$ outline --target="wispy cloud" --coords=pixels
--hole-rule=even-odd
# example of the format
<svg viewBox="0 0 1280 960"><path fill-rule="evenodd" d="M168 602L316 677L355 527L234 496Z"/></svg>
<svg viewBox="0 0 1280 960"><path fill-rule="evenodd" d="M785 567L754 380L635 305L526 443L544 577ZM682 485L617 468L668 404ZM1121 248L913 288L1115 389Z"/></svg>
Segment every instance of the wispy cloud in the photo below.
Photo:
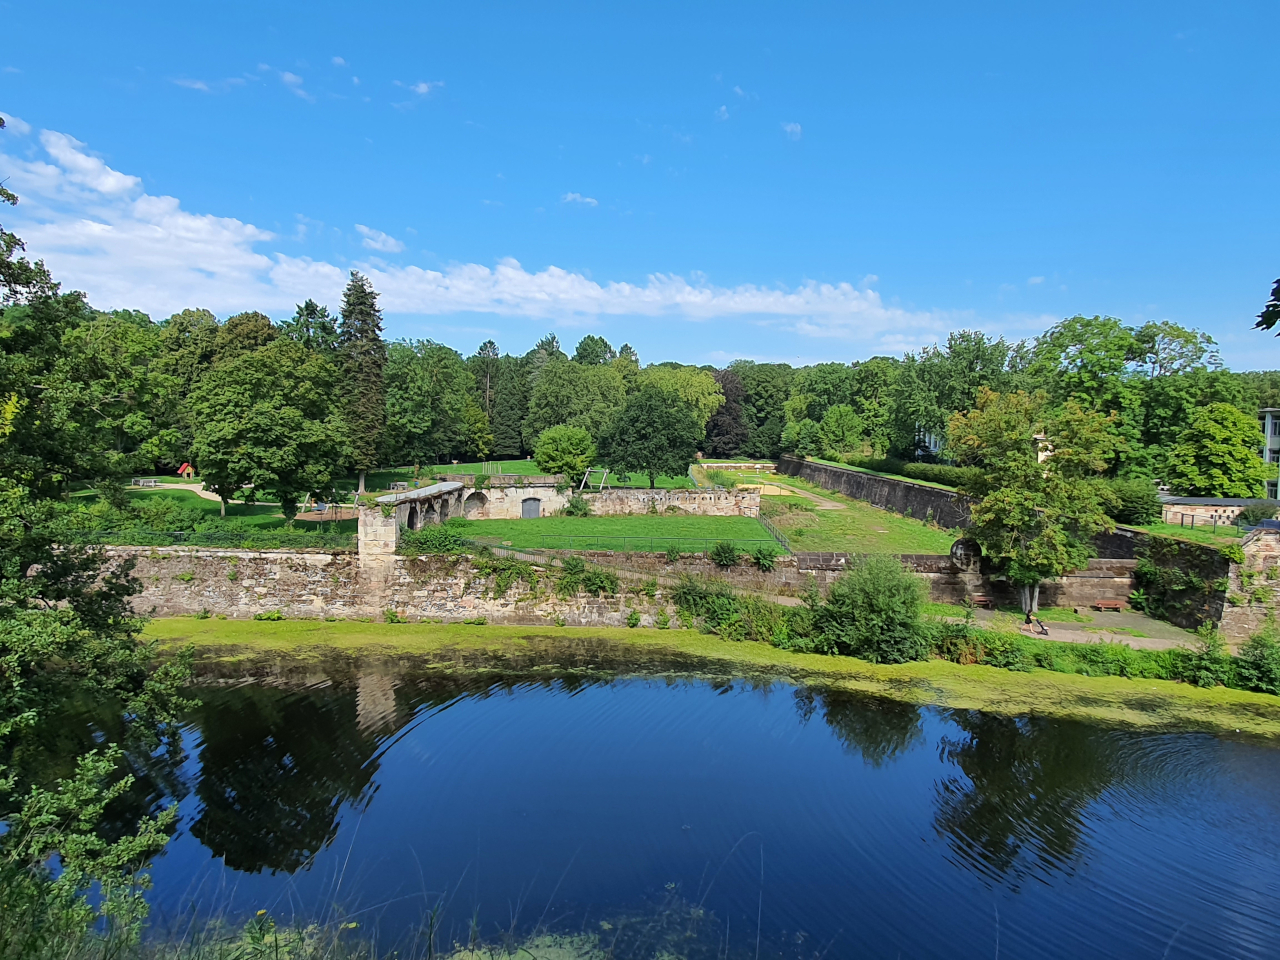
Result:
<svg viewBox="0 0 1280 960"><path fill-rule="evenodd" d="M346 61L340 56L335 56L331 58L332 65L337 66L346 66Z"/></svg>
<svg viewBox="0 0 1280 960"><path fill-rule="evenodd" d="M382 231L376 230L361 224L355 224L356 229L362 236L362 246L368 249L383 252L398 253L404 250L405 245L400 241Z"/></svg>
<svg viewBox="0 0 1280 960"><path fill-rule="evenodd" d="M594 207L598 205L598 201L591 197L574 192L570 192L563 195L560 200L564 203L580 203Z"/></svg>
<svg viewBox="0 0 1280 960"><path fill-rule="evenodd" d="M435 81L429 82L425 81L421 81L417 83L410 85L409 89L413 92L422 96L427 96L434 90L445 87L444 81Z"/></svg>
<svg viewBox="0 0 1280 960"><path fill-rule="evenodd" d="M31 126L19 118L10 114L0 111L0 118L4 118L6 131L12 135L25 136L31 132Z"/></svg>
<svg viewBox="0 0 1280 960"><path fill-rule="evenodd" d="M800 124L795 122L782 122L781 127L788 139L795 141L801 140L802 135L802 128Z"/></svg>
<svg viewBox="0 0 1280 960"><path fill-rule="evenodd" d="M67 288L84 289L96 306L141 308L157 318L197 304L224 314L249 308L286 313L305 297L336 304L351 266L370 275L387 313L422 316L486 314L581 326L606 317L645 317L704 322L730 319L789 331L807 338L861 342L879 351L909 348L935 339L955 324L958 315L909 309L884 302L877 291L850 283L803 282L794 286L718 286L702 275L650 274L643 282L601 281L555 266L532 270L509 258L492 265L461 263L438 270L373 260L340 264L285 254L280 247L296 242L240 220L184 210L176 198L145 194L139 179L110 168L72 136L43 130L38 138L44 154L34 158L0 152L0 163L24 202L9 215L32 256L42 257ZM404 244L380 230L357 224L365 248L380 253L401 252ZM565 194L565 202L596 203L580 194ZM796 353L822 352L812 344Z"/></svg>
<svg viewBox="0 0 1280 960"><path fill-rule="evenodd" d="M715 112L715 118L720 121L728 120L729 113L726 106L722 104Z"/></svg>
<svg viewBox="0 0 1280 960"><path fill-rule="evenodd" d="M175 85L186 88L205 92L209 92L210 88L206 82L199 80L183 78L179 78L172 81Z"/></svg>
<svg viewBox="0 0 1280 960"><path fill-rule="evenodd" d="M314 102L314 97L303 88L304 78L289 71L281 71L279 75L283 84L298 96L310 102Z"/></svg>
<svg viewBox="0 0 1280 960"><path fill-rule="evenodd" d="M1043 283L1046 277L1040 276L1034 276L1027 279L1027 283L1030 285L1037 285Z"/></svg>

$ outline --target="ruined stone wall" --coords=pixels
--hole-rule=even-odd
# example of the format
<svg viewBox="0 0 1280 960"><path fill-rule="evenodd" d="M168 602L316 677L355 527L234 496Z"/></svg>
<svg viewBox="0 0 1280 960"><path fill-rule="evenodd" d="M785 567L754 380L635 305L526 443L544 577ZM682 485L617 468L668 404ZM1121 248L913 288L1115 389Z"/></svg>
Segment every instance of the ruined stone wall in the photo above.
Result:
<svg viewBox="0 0 1280 960"><path fill-rule="evenodd" d="M1277 594L1280 590L1280 531L1257 529L1246 536L1243 544L1244 564L1231 563L1227 577L1228 588L1221 615L1220 628L1225 637L1234 642L1241 642L1264 627L1268 620L1277 617Z"/></svg>
<svg viewBox="0 0 1280 960"><path fill-rule="evenodd" d="M591 504L594 513L603 515L620 514L639 514L651 512L651 506L657 513L680 512L711 516L736 516L759 517L760 495L758 491L744 491L615 489L598 492L584 491L584 495Z"/></svg>

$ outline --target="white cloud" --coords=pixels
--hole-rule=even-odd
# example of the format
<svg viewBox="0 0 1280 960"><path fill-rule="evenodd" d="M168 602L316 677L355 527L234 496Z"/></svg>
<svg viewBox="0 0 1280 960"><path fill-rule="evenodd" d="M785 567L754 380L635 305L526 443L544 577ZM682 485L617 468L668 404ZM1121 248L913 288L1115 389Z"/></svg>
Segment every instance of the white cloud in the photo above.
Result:
<svg viewBox="0 0 1280 960"><path fill-rule="evenodd" d="M335 56L331 59L331 63L335 66L346 66L346 61L341 56Z"/></svg>
<svg viewBox="0 0 1280 960"><path fill-rule="evenodd" d="M1037 285L1043 283L1046 277L1040 276L1034 276L1027 279L1027 283L1030 285Z"/></svg>
<svg viewBox="0 0 1280 960"><path fill-rule="evenodd" d="M352 76L352 83L357 86L360 85L360 80L358 76Z"/></svg>
<svg viewBox="0 0 1280 960"><path fill-rule="evenodd" d="M431 82L421 81L408 87L413 92L424 96L428 95L434 90L445 86L444 81L435 81Z"/></svg>
<svg viewBox="0 0 1280 960"><path fill-rule="evenodd" d="M729 115L727 108L727 106L722 105L716 110L715 115L716 119L722 121L728 119Z"/></svg>
<svg viewBox="0 0 1280 960"><path fill-rule="evenodd" d="M740 86L736 85L732 88L734 93L741 97L745 98L747 95Z"/></svg>
<svg viewBox="0 0 1280 960"><path fill-rule="evenodd" d="M304 79L301 77L289 71L280 71L280 78L283 83L298 96L310 102L314 102L314 98L303 87Z"/></svg>
<svg viewBox="0 0 1280 960"><path fill-rule="evenodd" d="M22 72L19 68L12 66L5 66L2 72L6 73L19 74Z"/></svg>
<svg viewBox="0 0 1280 960"><path fill-rule="evenodd" d="M198 90L205 92L209 92L209 86L203 81L192 79L180 78L171 81L176 85L186 88Z"/></svg>
<svg viewBox="0 0 1280 960"><path fill-rule="evenodd" d="M9 215L32 256L44 258L66 289L83 289L100 308L131 307L161 318L186 307L203 306L222 314L253 308L285 314L306 297L336 304L351 266L369 275L387 313L423 316L486 314L581 326L612 315L694 321L727 320L791 331L806 337L871 342L880 351L910 348L936 339L956 322L956 316L884 304L878 292L848 283L803 282L797 286L718 286L702 275L651 274L641 282L603 282L554 266L532 271L510 258L493 266L463 262L440 270L390 264L378 259L341 265L281 253L273 244L293 242L241 220L185 211L177 199L140 193L138 178L119 173L87 153L84 145L64 134L41 131L46 158L28 159L0 152L0 168L24 202ZM358 224L366 249L399 253L404 245L383 232ZM569 193L565 202L596 202Z"/></svg>
<svg viewBox="0 0 1280 960"><path fill-rule="evenodd" d="M598 201L591 197L585 196L579 193L571 192L563 195L561 199L562 203L580 203L594 207L598 205Z"/></svg>
<svg viewBox="0 0 1280 960"><path fill-rule="evenodd" d="M368 249L382 252L397 253L404 250L404 244L384 232L373 229L361 224L356 224L356 229L363 237L362 246Z"/></svg>
<svg viewBox="0 0 1280 960"><path fill-rule="evenodd" d="M791 122L782 122L781 127L788 139L795 141L801 140L802 135L802 128L799 123Z"/></svg>
<svg viewBox="0 0 1280 960"><path fill-rule="evenodd" d="M31 132L31 126L21 119L10 114L0 111L0 118L3 118L5 122L5 130L10 133L17 136L25 136Z"/></svg>

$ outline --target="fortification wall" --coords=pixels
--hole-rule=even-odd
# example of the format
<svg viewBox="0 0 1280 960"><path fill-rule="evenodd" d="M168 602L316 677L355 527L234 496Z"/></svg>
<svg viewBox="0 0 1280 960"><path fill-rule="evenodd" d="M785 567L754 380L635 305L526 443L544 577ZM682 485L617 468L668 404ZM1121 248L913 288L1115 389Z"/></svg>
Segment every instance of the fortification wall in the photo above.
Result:
<svg viewBox="0 0 1280 960"><path fill-rule="evenodd" d="M692 514L714 516L738 516L759 517L760 495L758 491L672 490L621 489L615 488L597 492L584 492L585 498L591 503L593 512L604 515L615 514L637 514L653 512L661 513L678 511Z"/></svg>
<svg viewBox="0 0 1280 960"><path fill-rule="evenodd" d="M1243 564L1232 563L1227 574L1228 586L1221 614L1220 629L1229 640L1239 642L1258 632L1277 617L1277 591L1280 587L1280 531L1256 529L1245 537L1243 548L1245 559Z"/></svg>

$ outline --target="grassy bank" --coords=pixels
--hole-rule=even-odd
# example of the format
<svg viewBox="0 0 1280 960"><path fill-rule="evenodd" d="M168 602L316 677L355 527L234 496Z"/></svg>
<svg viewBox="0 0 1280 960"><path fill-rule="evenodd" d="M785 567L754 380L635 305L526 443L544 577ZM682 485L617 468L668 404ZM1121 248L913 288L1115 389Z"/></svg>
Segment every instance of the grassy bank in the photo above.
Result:
<svg viewBox="0 0 1280 960"><path fill-rule="evenodd" d="M152 620L146 632L169 649L192 643L202 664L226 673L264 669L272 662L321 663L329 657L420 658L451 669L504 668L534 665L552 668L604 652L615 665L631 664L637 672L656 665L685 672L766 676L888 696L908 702L1015 715L1038 714L1141 728L1199 730L1280 739L1280 698L1219 687L1204 689L1169 681L1082 676L1039 670L1022 672L933 660L879 666L850 658L788 652L762 643L737 643L696 631L538 626L439 624L389 624L342 621L297 620L269 622L174 618Z"/></svg>
<svg viewBox="0 0 1280 960"><path fill-rule="evenodd" d="M751 550L761 545L761 541L774 542L766 529L755 518L736 516L702 516L681 513L668 515L650 515L646 514L584 517L550 517L510 520L469 520L461 530L464 536L494 538L513 547L593 549L597 537L600 550L664 552L670 545L678 545L683 552L700 552L719 540L740 541L740 549ZM563 538L574 537L572 544ZM626 538L625 544L616 538Z"/></svg>

